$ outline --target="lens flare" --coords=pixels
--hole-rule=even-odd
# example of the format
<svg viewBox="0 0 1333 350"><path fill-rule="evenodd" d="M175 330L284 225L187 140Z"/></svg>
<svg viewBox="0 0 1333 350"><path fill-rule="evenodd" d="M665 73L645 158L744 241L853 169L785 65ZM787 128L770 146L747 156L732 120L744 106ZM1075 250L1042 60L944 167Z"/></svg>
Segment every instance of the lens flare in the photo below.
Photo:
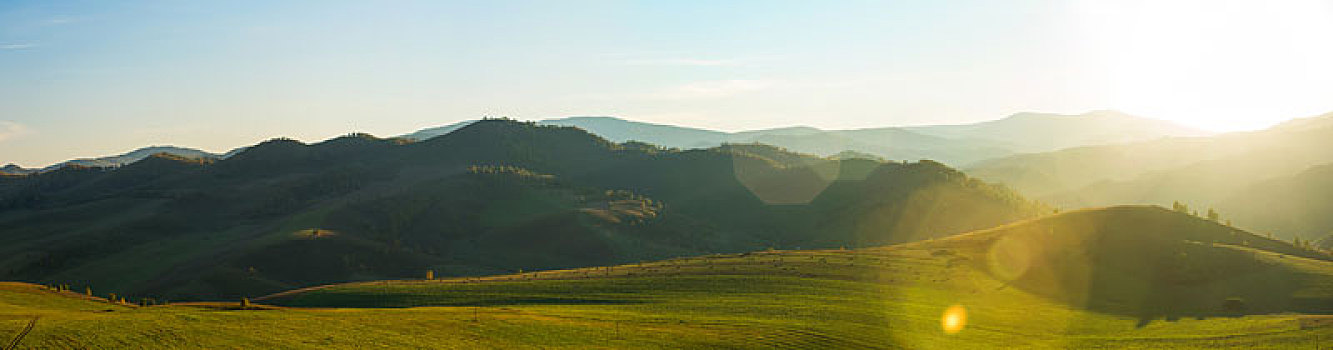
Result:
<svg viewBox="0 0 1333 350"><path fill-rule="evenodd" d="M994 275L1005 281L1013 281L1023 276L1027 271L1029 267L1031 253L1025 241L1007 236L1001 238L991 246L987 256L990 269Z"/></svg>
<svg viewBox="0 0 1333 350"><path fill-rule="evenodd" d="M947 334L955 334L961 331L966 326L967 318L967 313L965 308L960 305L954 305L946 309L941 319L941 324L943 331Z"/></svg>

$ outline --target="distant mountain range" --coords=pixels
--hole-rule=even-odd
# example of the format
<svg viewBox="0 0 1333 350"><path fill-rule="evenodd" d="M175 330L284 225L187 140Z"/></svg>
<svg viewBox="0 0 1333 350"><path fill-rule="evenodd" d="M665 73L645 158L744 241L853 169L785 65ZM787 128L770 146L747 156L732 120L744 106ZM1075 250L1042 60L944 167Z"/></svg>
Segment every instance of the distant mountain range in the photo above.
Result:
<svg viewBox="0 0 1333 350"><path fill-rule="evenodd" d="M1319 195L1331 187L1318 181L1330 173L1325 166L1333 163L1333 114L1290 121L1266 130L1215 135L1162 121L1136 117L1113 111L1095 111L1077 115L1020 113L998 120L971 124L897 127L845 130L822 130L805 126L738 132L728 132L630 121L611 117L575 117L538 121L536 125L577 127L617 143L636 141L677 149L708 149L724 145L769 144L789 151L843 159L908 160L928 159L954 165L979 178L1004 184L1044 202L1067 208L1128 204L1168 205L1174 201L1183 201L1201 210L1213 207L1245 227L1286 237L1319 238L1333 232L1333 220L1322 220L1320 208L1333 207L1333 195ZM42 169L26 169L11 165L0 169L0 175L19 175L53 171L65 166L98 167L120 167L159 152L185 158L219 160L248 150L243 148L221 155L180 147L150 147L116 156L73 160ZM477 121L467 121L418 131L399 138L424 142L465 128ZM1294 219L1297 215L1314 219Z"/></svg>
<svg viewBox="0 0 1333 350"><path fill-rule="evenodd" d="M954 139L967 139L988 140L1003 144L1018 152L1025 153L1050 151L1073 147L1136 142L1171 137L1206 136L1211 133L1164 121L1133 116L1116 111L1102 110L1076 115L1068 115L1037 113L1018 113L1003 119L972 124L908 127L902 129L918 133Z"/></svg>
<svg viewBox="0 0 1333 350"><path fill-rule="evenodd" d="M794 127L736 132L728 132L631 121L612 117L574 117L539 121L538 124L580 127L615 142L639 141L671 148L689 149L714 147L726 143L762 143L786 148L797 152L831 156L847 150L895 160L911 160L930 159L957 166L1018 153L1050 151L1071 147L1151 140L1166 137L1207 135L1209 133L1162 121L1137 117L1113 111L1095 111L1078 115L1020 113L1003 119L973 124L876 128L848 130L824 130L808 127ZM411 139L421 140L448 133L472 122L468 121L425 130L402 136Z"/></svg>
<svg viewBox="0 0 1333 350"><path fill-rule="evenodd" d="M1324 209L1333 208L1333 185L1328 182L1333 173L1327 165L1333 163L1333 112L1322 116L1295 120L1262 131L1230 133L1206 137L1180 137L1122 144L1080 147L1051 152L1016 155L977 163L964 168L970 174L989 181L1001 182L1026 194L1062 207L1073 208L1119 204L1147 204L1168 205L1174 201L1181 201L1202 212L1211 206L1234 219L1237 225L1262 232L1268 231L1282 237L1320 238L1333 231L1333 223Z"/></svg>
<svg viewBox="0 0 1333 350"><path fill-rule="evenodd" d="M93 167L120 167L144 159L156 154L166 154L184 158L205 159L220 159L225 156L194 149L170 146L152 146L138 149L119 155L94 158L87 158L75 159L39 169L29 169L10 164L0 168L0 175L21 175L51 171L68 166Z"/></svg>
<svg viewBox="0 0 1333 350"><path fill-rule="evenodd" d="M933 160L954 166L964 166L975 162L1022 153L1051 151L1071 147L1130 142L1178 136L1200 136L1208 133L1163 121L1137 117L1113 111L1094 111L1078 115L1020 113L998 120L969 124L873 128L849 130L822 130L810 127L792 127L736 132L727 132L633 121L611 117L572 117L537 121L539 125L571 126L581 128L615 142L639 141L669 148L689 149L714 147L729 143L762 143L786 148L792 151L832 157L846 151L891 160ZM160 152L182 157L222 159L243 151L243 146L225 154L214 154L194 149L169 146L152 146L113 156L71 160L41 169L27 169L11 164L0 169L0 175L18 175L52 170L67 165L94 167L112 167L126 165ZM446 134L476 122L471 120L425 129L398 137L420 141Z"/></svg>
<svg viewBox="0 0 1333 350"><path fill-rule="evenodd" d="M577 128L487 119L420 142L355 134L312 144L281 138L258 144L225 159L189 158L158 153L119 168L67 166L38 174L0 177L0 280L84 281L108 293L163 296L172 299L254 296L309 285L343 281L408 277L430 268L444 277L623 263L679 256L770 249L859 247L931 239L1044 215L1051 209L1000 186L983 183L937 162L886 162L857 158L837 160L796 153L765 145L730 145L691 150L672 150L641 143L615 143Z"/></svg>

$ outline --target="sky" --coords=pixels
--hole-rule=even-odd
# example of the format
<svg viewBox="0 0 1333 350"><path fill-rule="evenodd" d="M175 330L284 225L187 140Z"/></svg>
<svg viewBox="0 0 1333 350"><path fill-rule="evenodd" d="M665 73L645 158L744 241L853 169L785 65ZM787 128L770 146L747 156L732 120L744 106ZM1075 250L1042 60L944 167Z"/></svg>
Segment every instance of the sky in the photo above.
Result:
<svg viewBox="0 0 1333 350"><path fill-rule="evenodd" d="M1171 1L404 1L0 1L0 162L36 168L72 158L117 154L147 145L175 145L219 152L280 136L315 142L354 131L389 136L489 115L528 120L591 115L732 131L801 125L830 129L978 122L1025 111L1074 114L1107 108L1213 131L1255 130L1290 119L1333 112L1333 1Z"/></svg>

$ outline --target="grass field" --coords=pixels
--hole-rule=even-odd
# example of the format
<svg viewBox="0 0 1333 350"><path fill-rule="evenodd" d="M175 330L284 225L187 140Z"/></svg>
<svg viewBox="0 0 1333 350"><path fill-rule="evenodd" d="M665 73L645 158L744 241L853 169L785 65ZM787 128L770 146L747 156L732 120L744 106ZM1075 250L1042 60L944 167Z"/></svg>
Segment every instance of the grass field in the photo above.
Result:
<svg viewBox="0 0 1333 350"><path fill-rule="evenodd" d="M21 349L136 348L872 348L1220 348L1281 348L1308 349L1333 347L1333 319L1310 312L1276 310L1330 306L1333 263L1216 243L1207 247L1240 255L1191 253L1216 259L1251 259L1217 262L1231 268L1252 260L1266 269L1252 272L1283 277L1287 287L1276 290L1299 303L1279 304L1252 299L1253 312L1224 317L1183 308L1144 315L1110 302L1135 303L1123 293L1105 293L1083 298L1055 298L1033 278L1008 278L995 272L982 242L1019 235L1021 230L1080 222L1067 218L1014 226L947 239L871 249L818 251L774 251L677 259L639 264L459 279L382 281L314 287L257 299L254 309L240 310L236 302L140 307L116 305L70 292L56 292L25 284L0 284L0 336L9 339L37 316L37 326L18 344ZM1222 280L1187 285L1202 298L1248 291L1235 286L1251 280L1240 271ZM965 311L965 321L956 333L946 332L942 319L950 309Z"/></svg>

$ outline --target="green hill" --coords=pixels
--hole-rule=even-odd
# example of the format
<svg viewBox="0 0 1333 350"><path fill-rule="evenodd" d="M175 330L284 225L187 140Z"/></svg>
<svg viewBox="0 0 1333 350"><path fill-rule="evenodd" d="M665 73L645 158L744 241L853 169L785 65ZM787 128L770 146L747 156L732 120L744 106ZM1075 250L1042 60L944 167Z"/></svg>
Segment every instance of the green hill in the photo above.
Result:
<svg viewBox="0 0 1333 350"><path fill-rule="evenodd" d="M1301 330L1301 323L1314 324L1323 318L1296 315L1333 313L1333 264L1330 257L1194 217L1154 207L1115 207L1077 211L937 240L853 251L775 251L681 259L601 268L549 271L474 279L435 281L391 281L329 286L279 294L263 299L270 304L310 307L398 308L423 306L511 308L534 312L594 314L603 317L633 315L641 324L666 319L688 324L744 323L776 334L783 320L801 326L797 342L825 341L824 346L850 347L899 346L910 347L997 346L1004 344L1037 347L1290 347L1308 343L1312 333ZM940 333L939 314L954 304L968 309L968 328L953 338Z"/></svg>
<svg viewBox="0 0 1333 350"><path fill-rule="evenodd" d="M710 149L679 151L638 143L615 144L576 128L535 125L504 120L485 120L429 140L415 142L354 134L311 145L280 138L249 147L227 159L209 162L163 155L118 168L67 167L47 173L3 179L0 189L0 278L43 283L65 283L123 294L173 299L239 298L321 283L411 277L431 268L441 276L463 276L622 263L679 256L767 249L859 247L941 237L1041 215L1049 210L1003 188L977 181L935 162L899 163L859 159L831 160L761 145L729 145Z"/></svg>
<svg viewBox="0 0 1333 350"><path fill-rule="evenodd" d="M1325 256L1197 218L1146 206L1081 210L938 240L857 250L769 250L607 266L445 279L403 279L312 287L260 298L246 311L236 302L174 303L170 306L127 306L17 283L0 284L0 334L10 338L38 316L34 329L21 340L19 349L75 349L82 347L296 347L304 349L356 349L360 347L503 347L509 349L589 348L636 349L815 347L822 349L964 349L1007 346L1028 349L1214 349L1228 346L1249 349L1303 349L1333 337L1329 308L1333 301L1333 263Z"/></svg>
<svg viewBox="0 0 1333 350"><path fill-rule="evenodd" d="M257 299L251 310L241 310L236 302L191 303L144 307L121 306L67 292L58 293L30 285L2 284L0 293L0 332L18 333L33 316L41 316L19 348L142 347L229 348L241 347L356 348L371 346L435 348L972 348L1304 348L1333 336L1328 306L1333 305L1333 264L1329 257L1193 217L1153 207L1117 207L1070 212L937 240L855 250L766 251L701 256L622 265L435 280L394 280L332 285L291 291Z"/></svg>

